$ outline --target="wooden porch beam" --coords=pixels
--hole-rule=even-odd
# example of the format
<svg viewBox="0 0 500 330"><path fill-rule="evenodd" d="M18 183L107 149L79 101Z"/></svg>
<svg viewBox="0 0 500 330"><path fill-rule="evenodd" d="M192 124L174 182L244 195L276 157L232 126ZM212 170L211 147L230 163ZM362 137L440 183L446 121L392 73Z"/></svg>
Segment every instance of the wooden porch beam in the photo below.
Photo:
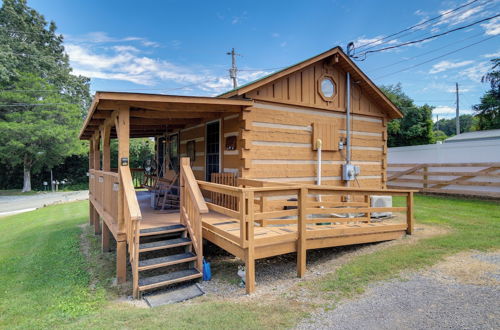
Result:
<svg viewBox="0 0 500 330"><path fill-rule="evenodd" d="M201 122L201 119L168 119L146 118L131 118L131 126L144 125L150 125L157 126L155 125L186 124L193 124L193 125L197 124Z"/></svg>
<svg viewBox="0 0 500 330"><path fill-rule="evenodd" d="M132 109L131 112L131 117L144 118L153 118L164 119L183 118L185 119L190 118L206 118L208 119L213 118L217 118L221 116L223 112L208 112L182 111L171 111L165 112L152 110Z"/></svg>
<svg viewBox="0 0 500 330"><path fill-rule="evenodd" d="M232 106L213 104L200 104L178 103L149 102L141 102L133 101L124 103L119 101L101 100L97 106L97 110L114 110L126 106L134 108L140 108L145 110L162 111L169 111L180 112L185 111L208 112L222 112L237 113L241 111L243 107L237 106Z"/></svg>

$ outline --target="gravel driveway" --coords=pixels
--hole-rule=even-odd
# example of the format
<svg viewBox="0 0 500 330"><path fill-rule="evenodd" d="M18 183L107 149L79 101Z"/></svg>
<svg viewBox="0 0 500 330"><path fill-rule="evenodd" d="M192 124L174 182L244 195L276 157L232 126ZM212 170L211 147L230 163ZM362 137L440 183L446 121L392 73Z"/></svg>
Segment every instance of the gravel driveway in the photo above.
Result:
<svg viewBox="0 0 500 330"><path fill-rule="evenodd" d="M472 253L456 255L424 272L410 274L403 279L382 282L371 286L360 298L342 303L332 311L321 311L297 325L299 329L500 329L500 251L493 253Z"/></svg>
<svg viewBox="0 0 500 330"><path fill-rule="evenodd" d="M0 216L28 211L49 205L54 204L88 199L88 190L80 191L39 193L35 195L17 196L0 196Z"/></svg>

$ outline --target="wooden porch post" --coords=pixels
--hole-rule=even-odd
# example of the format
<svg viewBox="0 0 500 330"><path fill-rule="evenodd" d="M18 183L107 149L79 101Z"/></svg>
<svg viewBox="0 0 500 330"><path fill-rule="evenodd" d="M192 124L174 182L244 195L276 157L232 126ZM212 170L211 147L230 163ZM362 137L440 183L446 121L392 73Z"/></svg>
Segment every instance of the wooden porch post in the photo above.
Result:
<svg viewBox="0 0 500 330"><path fill-rule="evenodd" d="M104 125L101 129L101 134L103 147L102 156L102 167L103 171L111 171L110 156L110 135L111 127L108 125Z"/></svg>
<svg viewBox="0 0 500 330"><path fill-rule="evenodd" d="M109 252L110 250L110 243L111 233L105 221L103 219L102 224L102 252Z"/></svg>
<svg viewBox="0 0 500 330"><path fill-rule="evenodd" d="M89 168L89 188L90 186L90 170L93 169L94 161L93 159L94 155L94 145L93 140L92 138L89 142L89 156L88 154L89 162L88 166ZM94 225L94 212L95 210L93 205L91 201L89 199L89 221L90 225ZM89 193L91 193L90 190Z"/></svg>
<svg viewBox="0 0 500 330"><path fill-rule="evenodd" d="M110 160L110 133L111 127L105 123L101 128L100 131L102 142L102 170L107 172L111 171ZM104 220L102 222L102 252L110 252L110 241L111 233L107 224L106 224Z"/></svg>
<svg viewBox="0 0 500 330"><path fill-rule="evenodd" d="M306 258L307 254L306 241L306 229L307 215L306 211L307 203L307 188L302 187L299 191L298 206L298 233L299 235L297 243L297 276L302 278L305 274L306 270Z"/></svg>
<svg viewBox="0 0 500 330"><path fill-rule="evenodd" d="M130 118L130 113L129 106L119 106L118 115L116 118L115 125L118 137L118 172L121 177L122 167L128 167L129 157ZM126 282L126 263L127 245L126 241L117 241L116 264L117 281L119 284ZM120 184L118 196L118 233L125 233L124 212L124 192L121 180L120 179Z"/></svg>
<svg viewBox="0 0 500 330"><path fill-rule="evenodd" d="M100 170L100 163L101 159L100 154L100 132L96 130L96 135L93 141L94 145L93 149L94 151L93 159L94 165L93 163L93 168L97 170ZM96 209L94 207L94 214L93 218L94 222L94 233L97 235L101 234L100 217Z"/></svg>
<svg viewBox="0 0 500 330"><path fill-rule="evenodd" d="M248 246L245 250L245 281L246 293L249 294L253 293L255 290L255 268L254 245L254 192L250 191L247 196L243 192L243 199L247 199L248 203L247 204L248 215L242 212L243 217L242 221L247 224L247 231L246 229Z"/></svg>

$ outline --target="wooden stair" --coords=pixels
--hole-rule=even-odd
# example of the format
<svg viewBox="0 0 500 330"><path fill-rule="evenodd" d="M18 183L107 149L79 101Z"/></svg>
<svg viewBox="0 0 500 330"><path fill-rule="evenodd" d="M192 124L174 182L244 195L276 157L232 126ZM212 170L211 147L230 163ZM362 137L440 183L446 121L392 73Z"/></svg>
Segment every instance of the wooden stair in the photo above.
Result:
<svg viewBox="0 0 500 330"><path fill-rule="evenodd" d="M139 273L138 286L139 292L164 287L173 284L198 279L202 277L202 272L194 266L197 256L193 248L193 243L189 235L188 229L182 224L173 225L144 229L140 230L140 235L138 267L138 275Z"/></svg>

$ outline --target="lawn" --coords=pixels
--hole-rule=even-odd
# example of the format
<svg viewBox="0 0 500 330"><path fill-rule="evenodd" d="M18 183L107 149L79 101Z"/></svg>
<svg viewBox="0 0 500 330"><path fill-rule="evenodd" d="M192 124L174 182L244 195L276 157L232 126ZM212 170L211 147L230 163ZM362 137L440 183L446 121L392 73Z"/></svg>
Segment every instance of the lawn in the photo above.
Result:
<svg viewBox="0 0 500 330"><path fill-rule="evenodd" d="M283 328L290 327L314 307L284 296L271 301L255 299L242 303L228 302L205 297L187 303L165 306L154 309L142 309L116 301L116 290L110 286L109 273L113 271L112 256L108 257L108 268L96 272L95 258L83 257L80 244L83 224L87 222L88 202L77 202L48 207L27 213L0 218L0 315L0 328L161 328ZM500 248L500 203L493 202L422 196L415 196L415 213L417 222L450 228L449 234L420 240L415 243L396 245L354 258L336 271L318 280L304 282L300 289L328 297L331 306L341 299L358 294L371 282L397 276L401 271L417 269L433 264L448 255L465 250L488 250ZM99 257L97 239L90 254Z"/></svg>

